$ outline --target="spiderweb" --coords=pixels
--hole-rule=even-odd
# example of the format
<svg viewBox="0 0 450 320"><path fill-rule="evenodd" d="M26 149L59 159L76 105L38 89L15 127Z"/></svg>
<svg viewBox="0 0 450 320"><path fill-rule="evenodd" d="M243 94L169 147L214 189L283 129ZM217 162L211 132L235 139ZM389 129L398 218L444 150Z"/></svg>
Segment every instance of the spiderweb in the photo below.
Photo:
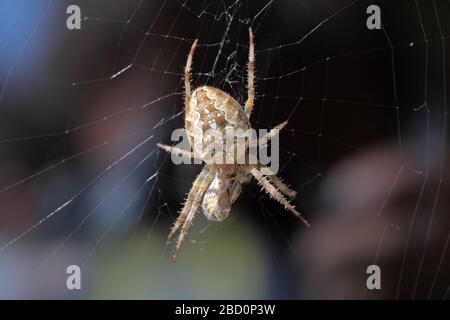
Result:
<svg viewBox="0 0 450 320"><path fill-rule="evenodd" d="M225 223L208 223L200 213L175 266L168 262L174 243L165 241L168 229L175 219L199 166L173 166L168 155L156 149L157 142L170 144L170 132L183 126L183 67L192 42L199 38L199 47L194 59L193 84L217 86L244 104L246 97L246 66L248 50L248 27L254 28L256 42L257 98L251 121L255 128L271 128L288 118L290 126L281 134L280 174L300 194L294 202L312 222L323 209L317 194L330 169L343 159L381 141L392 141L395 154L402 159L410 157L410 148L417 155L411 163L400 161L372 215L384 225L375 249L368 254L377 262L387 237L394 233L402 236L400 260L394 279L394 297L420 297L422 287L427 297L448 299L450 286L443 274L448 266L449 229L437 243L430 241L437 232L435 221L445 215L446 173L448 133L447 84L450 1L286 1L166 1L47 1L4 1L0 3L0 247L2 297L45 297L228 298L299 298L286 273L309 273L296 246L295 233L303 233L300 224L260 192L254 184L248 186ZM387 215L390 202L404 175L413 173L420 180L418 192L407 201L411 208L404 224ZM65 287L66 267L72 263L82 267L83 291L70 291ZM80 6L83 18L81 31L66 29L66 7L72 3ZM366 29L366 8L375 3L382 9L382 30ZM413 235L418 224L425 225L419 257L415 258L416 241ZM420 281L425 272L431 272L433 281ZM431 210L422 209L427 199L431 199Z"/></svg>

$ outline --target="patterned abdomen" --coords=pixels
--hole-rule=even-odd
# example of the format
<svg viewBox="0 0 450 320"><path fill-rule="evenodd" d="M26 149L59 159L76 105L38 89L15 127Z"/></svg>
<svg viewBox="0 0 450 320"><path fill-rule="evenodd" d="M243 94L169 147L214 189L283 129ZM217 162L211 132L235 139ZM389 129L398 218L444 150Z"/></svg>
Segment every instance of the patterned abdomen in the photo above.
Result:
<svg viewBox="0 0 450 320"><path fill-rule="evenodd" d="M251 128L249 121L239 103L229 95L219 89L211 87L204 86L196 89L192 94L187 106L185 124L189 140L195 152L199 155L206 161L207 148L212 146L216 147L220 144L225 144L226 130L235 129L239 129L246 130Z"/></svg>

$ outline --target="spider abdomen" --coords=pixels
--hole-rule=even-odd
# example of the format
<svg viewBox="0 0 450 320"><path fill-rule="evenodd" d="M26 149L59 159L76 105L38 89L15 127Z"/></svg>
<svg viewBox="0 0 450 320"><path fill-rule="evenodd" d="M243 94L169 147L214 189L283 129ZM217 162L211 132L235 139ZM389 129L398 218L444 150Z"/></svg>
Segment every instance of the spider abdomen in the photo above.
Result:
<svg viewBox="0 0 450 320"><path fill-rule="evenodd" d="M235 99L221 90L213 87L203 86L198 88L192 93L187 106L185 122L186 131L190 142L197 154L203 159L206 155L205 149L213 144L224 144L227 130L247 130L251 128L250 123L243 109Z"/></svg>

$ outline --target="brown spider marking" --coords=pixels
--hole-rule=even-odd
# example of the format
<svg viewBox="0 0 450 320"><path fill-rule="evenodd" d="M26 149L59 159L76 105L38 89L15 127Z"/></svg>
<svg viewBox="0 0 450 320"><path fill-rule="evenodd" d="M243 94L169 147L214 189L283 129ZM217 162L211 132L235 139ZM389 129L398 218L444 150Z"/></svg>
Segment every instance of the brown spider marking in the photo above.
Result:
<svg viewBox="0 0 450 320"><path fill-rule="evenodd" d="M195 180L188 194L183 207L167 238L171 239L179 229L180 231L171 261L175 262L185 237L193 223L197 210L201 206L204 214L209 220L222 221L227 217L233 204L242 192L242 185L250 181L252 177L256 179L263 190L273 199L277 201L299 218L303 223L309 227L308 223L290 202L285 197L294 198L297 192L286 185L275 175L264 175L262 169L269 170L261 164L205 164L202 170ZM223 137L227 127L246 130L252 128L249 119L253 110L255 96L254 77L255 62L253 33L249 28L249 53L247 69L248 77L247 100L243 108L232 96L217 88L208 86L202 86L191 92L191 69L194 53L197 46L197 39L193 44L187 59L185 70L185 128L190 142L194 147L194 153L169 146L158 144L160 148L168 152L173 152L193 158L198 157L205 160L202 155L195 152L195 143L200 139L203 148L209 139L208 134L201 134L209 130L217 130ZM269 141L276 133L287 125L287 120L268 133L266 137Z"/></svg>

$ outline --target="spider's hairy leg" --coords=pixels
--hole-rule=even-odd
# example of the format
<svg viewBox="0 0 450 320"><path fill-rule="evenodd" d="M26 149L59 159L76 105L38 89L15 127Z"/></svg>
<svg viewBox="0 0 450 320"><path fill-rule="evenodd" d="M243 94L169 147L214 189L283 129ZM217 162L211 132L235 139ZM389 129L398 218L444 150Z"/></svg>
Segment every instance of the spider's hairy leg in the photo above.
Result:
<svg viewBox="0 0 450 320"><path fill-rule="evenodd" d="M184 77L185 85L185 104L186 108L191 96L191 71L194 53L197 46L197 38L192 45L186 62Z"/></svg>
<svg viewBox="0 0 450 320"><path fill-rule="evenodd" d="M277 188L283 193L288 196L288 197L293 198L297 195L297 192L295 190L291 189L279 178L275 175L270 175L268 176L273 185Z"/></svg>
<svg viewBox="0 0 450 320"><path fill-rule="evenodd" d="M273 199L277 201L299 218L306 226L310 227L308 222L287 200L282 193L280 193L276 187L270 183L269 179L262 174L255 166L250 171L265 192Z"/></svg>
<svg viewBox="0 0 450 320"><path fill-rule="evenodd" d="M266 142L270 140L275 136L284 128L285 128L288 123L288 121L284 121L276 126L272 129L264 136L263 137L258 139L257 144L258 142L258 146L261 145L265 144Z"/></svg>
<svg viewBox="0 0 450 320"><path fill-rule="evenodd" d="M248 95L247 100L245 104L245 110L247 117L250 118L254 105L255 91L255 87L254 83L255 77L255 66L254 43L254 36L251 28L249 28L249 50L247 70L247 74L248 78L247 81Z"/></svg>
<svg viewBox="0 0 450 320"><path fill-rule="evenodd" d="M172 256L172 262L175 263L180 250L182 244L186 235L191 227L192 226L195 215L203 197L204 192L197 192L197 193L193 201L186 218L185 221L182 226L181 229L179 236L177 240L176 246Z"/></svg>
<svg viewBox="0 0 450 320"><path fill-rule="evenodd" d="M194 199L197 193L200 192L204 193L212 180L212 174L208 168L204 167L195 180L189 192L183 207L176 221L172 227L170 233L169 231L168 240L170 240L179 228L183 225L192 205Z"/></svg>
<svg viewBox="0 0 450 320"><path fill-rule="evenodd" d="M280 178L275 175L266 175L266 177L268 177L271 183L279 190L287 196L291 198L294 198L297 194L297 192L296 191L289 188ZM269 169L267 168L266 168L267 170Z"/></svg>
<svg viewBox="0 0 450 320"><path fill-rule="evenodd" d="M272 173L264 175L269 178L270 182L275 185L275 187L285 194L286 195L291 198L296 196L297 192L296 191L291 189L283 183L284 182L273 173ZM258 140L258 146L260 146L267 143L267 141L271 140L273 137L279 133L279 131L286 127L288 123L288 121L283 121L285 122L281 123L273 128L270 132L263 137L259 139ZM260 164L260 168L262 168L267 171L270 171L270 169Z"/></svg>
<svg viewBox="0 0 450 320"><path fill-rule="evenodd" d="M157 146L161 149L169 153L173 153L181 155L184 158L188 158L193 159L197 158L194 152L192 152L175 147L170 146L158 143L157 142Z"/></svg>
<svg viewBox="0 0 450 320"><path fill-rule="evenodd" d="M176 222L172 228L167 239L171 239L177 230L181 227L180 235L178 237L175 250L172 256L172 261L175 262L182 244L187 233L192 225L192 223L198 208L200 205L204 194L213 180L214 175L208 167L205 167L194 182L192 187L188 195L187 199L183 208Z"/></svg>

